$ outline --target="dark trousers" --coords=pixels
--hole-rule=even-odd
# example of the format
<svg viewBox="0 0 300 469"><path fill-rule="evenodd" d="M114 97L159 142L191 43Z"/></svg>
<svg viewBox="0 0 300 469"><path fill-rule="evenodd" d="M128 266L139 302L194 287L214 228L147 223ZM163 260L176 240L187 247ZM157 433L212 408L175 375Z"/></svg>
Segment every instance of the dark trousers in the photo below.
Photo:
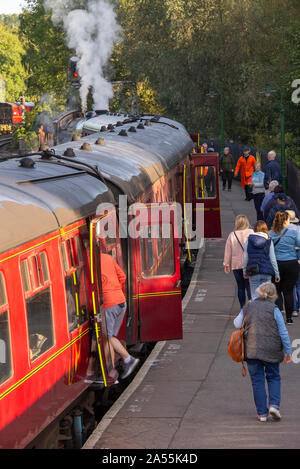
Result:
<svg viewBox="0 0 300 469"><path fill-rule="evenodd" d="M248 299L251 300L251 293L249 281L248 279L244 279L243 274L243 269L236 269L231 271L233 272L237 284L238 290L238 297L240 304L241 308L245 305L246 301L246 291L247 293Z"/></svg>
<svg viewBox="0 0 300 469"><path fill-rule="evenodd" d="M226 181L228 184L228 189L231 189L233 177L234 173L231 171L224 171L221 173L223 185L223 189L227 188L226 187Z"/></svg>
<svg viewBox="0 0 300 469"><path fill-rule="evenodd" d="M246 184L244 188L245 192L246 200L251 200L253 198L252 193L252 191L250 187L248 187L250 186Z"/></svg>
<svg viewBox="0 0 300 469"><path fill-rule="evenodd" d="M299 272L299 265L297 260L289 260L287 261L277 261L280 275L280 282L275 284L276 286L278 297L276 301L276 304L281 311L283 310L283 298L284 302L287 320L292 318L292 315L294 303L293 290L298 278Z"/></svg>
<svg viewBox="0 0 300 469"><path fill-rule="evenodd" d="M258 194L253 194L253 198L256 211L257 215L257 221L259 220L263 220L263 214L260 208L265 195L264 193L256 193Z"/></svg>

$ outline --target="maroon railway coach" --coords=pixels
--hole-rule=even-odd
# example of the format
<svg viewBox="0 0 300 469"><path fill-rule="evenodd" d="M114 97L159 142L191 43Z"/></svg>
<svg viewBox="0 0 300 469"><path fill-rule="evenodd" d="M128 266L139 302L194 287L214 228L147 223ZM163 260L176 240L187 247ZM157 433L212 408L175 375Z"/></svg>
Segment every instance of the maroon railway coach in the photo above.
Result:
<svg viewBox="0 0 300 469"><path fill-rule="evenodd" d="M156 221L159 235L155 238L132 238L121 236L118 226L119 210L117 197L126 195L128 204L143 203L141 210L148 211L150 203L164 203L166 207L175 202L191 202L190 157L192 142L186 130L179 124L168 119L147 117L140 123L122 122L122 133L117 125L111 124L110 131L89 135L83 139L54 147L51 151L24 158L14 158L0 162L1 225L0 234L0 448L59 447L64 437L59 434L59 422L80 399L88 388L84 380L90 356L92 323L100 309L101 291L99 268L100 249L112 255L127 274L126 294L128 305L127 317L123 322L119 336L128 346L143 342L182 338L180 271L180 241L176 237L177 225L175 215L169 221L170 236L167 240L161 235L164 222L161 217ZM98 342L99 360L104 386L109 386L114 380L105 331L105 321L103 317L98 325L99 338ZM101 231L111 218L116 221L116 235L101 240ZM99 213L99 206L105 203L110 209ZM146 220L143 229L150 229Z"/></svg>

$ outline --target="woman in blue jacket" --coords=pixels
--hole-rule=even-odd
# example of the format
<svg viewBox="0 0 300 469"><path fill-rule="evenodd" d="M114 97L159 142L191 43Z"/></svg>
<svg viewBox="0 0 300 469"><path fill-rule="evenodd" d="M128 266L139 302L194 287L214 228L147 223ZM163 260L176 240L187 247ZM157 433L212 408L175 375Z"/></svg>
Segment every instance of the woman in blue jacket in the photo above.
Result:
<svg viewBox="0 0 300 469"><path fill-rule="evenodd" d="M249 236L246 242L244 250L244 270L243 268L244 278L249 278L251 293L251 297L254 297L256 289L263 283L270 281L275 274L275 281L279 283L279 272L274 249L273 243L270 237L266 223L263 221L257 221L254 226L254 233ZM252 275L247 275L247 266L258 266L258 272Z"/></svg>
<svg viewBox="0 0 300 469"><path fill-rule="evenodd" d="M265 196L264 178L265 174L261 170L261 165L258 161L254 166L255 170L252 176L252 193L255 207L257 215L257 221L259 220L263 220L263 214L261 210L261 208L262 202Z"/></svg>
<svg viewBox="0 0 300 469"><path fill-rule="evenodd" d="M288 325L293 324L292 316L294 299L293 298L293 290L298 278L299 270L299 266L297 256L296 247L300 248L300 236L299 232L289 229L290 219L288 212L277 212L274 219L270 236L274 243L274 247L280 275L280 282L276 284L278 296L276 303L280 310L283 311L283 295L286 315L286 321Z"/></svg>

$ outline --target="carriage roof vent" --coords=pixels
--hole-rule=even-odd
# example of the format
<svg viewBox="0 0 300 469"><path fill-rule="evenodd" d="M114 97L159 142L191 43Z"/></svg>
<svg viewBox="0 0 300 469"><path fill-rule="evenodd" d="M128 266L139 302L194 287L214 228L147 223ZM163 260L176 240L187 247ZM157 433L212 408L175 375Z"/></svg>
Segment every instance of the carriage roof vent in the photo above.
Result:
<svg viewBox="0 0 300 469"><path fill-rule="evenodd" d="M128 135L125 129L122 129L119 133L118 135L123 136L128 136Z"/></svg>
<svg viewBox="0 0 300 469"><path fill-rule="evenodd" d="M139 124L138 124L137 128L140 129L145 129L144 125L141 123Z"/></svg>
<svg viewBox="0 0 300 469"><path fill-rule="evenodd" d="M119 120L116 124L117 127L121 126L124 124L120 121Z"/></svg>
<svg viewBox="0 0 300 469"><path fill-rule="evenodd" d="M99 137L95 142L96 146L97 145L105 146L105 140L103 138Z"/></svg>
<svg viewBox="0 0 300 469"><path fill-rule="evenodd" d="M133 126L131 126L128 131L131 132L136 132L136 128Z"/></svg>
<svg viewBox="0 0 300 469"><path fill-rule="evenodd" d="M81 135L75 134L77 135L73 135L72 137L72 141L77 141L81 140Z"/></svg>
<svg viewBox="0 0 300 469"><path fill-rule="evenodd" d="M102 132L107 131L107 127L105 126L101 126L100 132Z"/></svg>
<svg viewBox="0 0 300 469"><path fill-rule="evenodd" d="M91 145L89 143L85 142L84 142L82 146L81 145L80 150L88 151L92 151Z"/></svg>
<svg viewBox="0 0 300 469"><path fill-rule="evenodd" d="M34 167L35 166L35 162L32 158L26 157L25 157L21 159L20 162L19 166L25 168L30 169Z"/></svg>
<svg viewBox="0 0 300 469"><path fill-rule="evenodd" d="M64 153L64 156L70 157L74 157L76 156L72 148L70 148L70 147L66 149Z"/></svg>

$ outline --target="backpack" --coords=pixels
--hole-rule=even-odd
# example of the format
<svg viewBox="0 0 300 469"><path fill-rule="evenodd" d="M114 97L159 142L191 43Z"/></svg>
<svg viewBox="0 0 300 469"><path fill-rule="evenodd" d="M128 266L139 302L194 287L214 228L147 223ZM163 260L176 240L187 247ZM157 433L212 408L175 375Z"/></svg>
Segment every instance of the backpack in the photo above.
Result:
<svg viewBox="0 0 300 469"><path fill-rule="evenodd" d="M233 361L238 362L242 362L242 376L246 376L246 368L244 364L244 334L245 330L246 330L244 326L246 317L246 313L248 308L246 307L244 312L244 316L243 320L242 327L236 331L233 332L228 343L227 351Z"/></svg>

